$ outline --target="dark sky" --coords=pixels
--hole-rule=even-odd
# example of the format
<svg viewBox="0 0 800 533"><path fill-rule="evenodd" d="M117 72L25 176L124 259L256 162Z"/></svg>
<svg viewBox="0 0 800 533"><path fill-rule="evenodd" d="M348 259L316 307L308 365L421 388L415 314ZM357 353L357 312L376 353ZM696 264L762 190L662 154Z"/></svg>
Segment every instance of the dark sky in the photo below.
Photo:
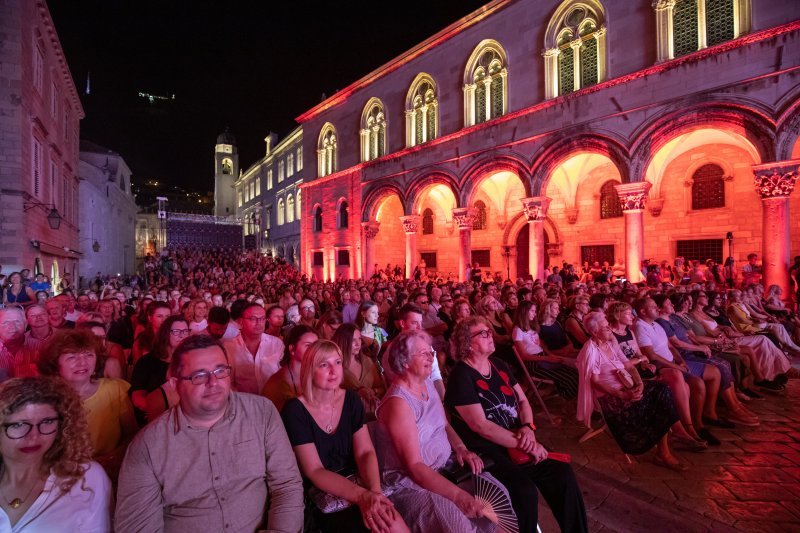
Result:
<svg viewBox="0 0 800 533"><path fill-rule="evenodd" d="M51 13L87 115L81 123L81 137L121 153L137 178L156 178L200 192L213 190L213 149L217 135L228 125L237 138L242 168L246 168L265 153L263 139L270 130L282 137L295 127L294 117L318 103L323 92L329 96L465 15L482 6L488 0L430 0L426 2L351 1L265 0L208 2L160 0L48 0ZM177 97L174 101L151 105L136 95L140 91ZM91 71L91 96L84 95L87 73Z"/></svg>

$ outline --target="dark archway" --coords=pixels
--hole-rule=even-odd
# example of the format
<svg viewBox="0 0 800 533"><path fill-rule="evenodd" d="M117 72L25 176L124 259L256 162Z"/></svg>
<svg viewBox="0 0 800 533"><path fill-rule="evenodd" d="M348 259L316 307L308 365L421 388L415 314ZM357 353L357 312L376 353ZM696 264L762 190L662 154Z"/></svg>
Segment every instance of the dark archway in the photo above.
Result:
<svg viewBox="0 0 800 533"><path fill-rule="evenodd" d="M530 279L529 264L529 249L530 245L529 236L529 224L525 224L520 230L517 236L516 243L516 254L517 278ZM549 234L544 230L544 235L545 251L549 243ZM550 257L546 251L545 255L545 267L549 268Z"/></svg>

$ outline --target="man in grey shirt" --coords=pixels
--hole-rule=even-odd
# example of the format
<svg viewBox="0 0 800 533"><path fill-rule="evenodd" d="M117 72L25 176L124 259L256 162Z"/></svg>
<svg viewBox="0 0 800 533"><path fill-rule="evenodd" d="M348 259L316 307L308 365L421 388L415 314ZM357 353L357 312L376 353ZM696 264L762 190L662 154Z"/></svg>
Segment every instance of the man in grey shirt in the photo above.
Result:
<svg viewBox="0 0 800 533"><path fill-rule="evenodd" d="M180 403L146 426L136 437L129 447L120 473L115 522L117 532L174 531L254 532L260 530L295 533L301 531L303 524L303 487L293 452L277 410L267 399L254 395L231 392L231 366L224 350L218 341L205 334L186 338L176 349L171 360L166 387L175 387L180 397Z"/></svg>

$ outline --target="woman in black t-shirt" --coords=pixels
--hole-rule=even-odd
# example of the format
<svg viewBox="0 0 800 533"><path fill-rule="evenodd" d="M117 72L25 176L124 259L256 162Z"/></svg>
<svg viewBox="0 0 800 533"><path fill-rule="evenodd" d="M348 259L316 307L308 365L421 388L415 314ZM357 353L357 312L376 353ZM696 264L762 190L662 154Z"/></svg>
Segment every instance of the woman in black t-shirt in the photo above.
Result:
<svg viewBox="0 0 800 533"><path fill-rule="evenodd" d="M504 362L491 356L495 349L490 325L484 317L475 316L458 323L453 335L454 355L458 362L450 373L444 402L454 413L451 424L469 449L483 453L494 461L494 465L487 470L505 485L511 495L512 505L518 517L521 532L536 532L538 519L537 492L542 492L562 530L566 532L588 531L588 527L583 500L572 469L568 464L548 459L546 450L537 442L534 430L532 410L523 391ZM509 454L509 450L516 450L531 456L531 462L516 465Z"/></svg>
<svg viewBox="0 0 800 533"><path fill-rule="evenodd" d="M314 527L322 531L409 531L391 502L382 493L375 450L366 425L363 405L356 393L341 388L343 378L342 355L337 345L330 341L318 340L304 354L300 374L303 393L298 397L287 401L281 414L300 469L305 481L313 500L307 507L307 516L313 519ZM318 504L325 493L353 504L339 512L323 513Z"/></svg>

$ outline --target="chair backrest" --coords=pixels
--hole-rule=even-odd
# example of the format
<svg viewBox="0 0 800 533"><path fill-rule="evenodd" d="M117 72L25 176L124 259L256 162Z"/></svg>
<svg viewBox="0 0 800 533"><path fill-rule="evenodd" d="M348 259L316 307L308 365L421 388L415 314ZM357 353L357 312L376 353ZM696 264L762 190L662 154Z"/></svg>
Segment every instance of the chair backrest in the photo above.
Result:
<svg viewBox="0 0 800 533"><path fill-rule="evenodd" d="M523 377L524 377L528 385L535 388L535 383L526 365L526 361L524 361L518 350L516 346L512 344L512 348L515 356L523 373Z"/></svg>

